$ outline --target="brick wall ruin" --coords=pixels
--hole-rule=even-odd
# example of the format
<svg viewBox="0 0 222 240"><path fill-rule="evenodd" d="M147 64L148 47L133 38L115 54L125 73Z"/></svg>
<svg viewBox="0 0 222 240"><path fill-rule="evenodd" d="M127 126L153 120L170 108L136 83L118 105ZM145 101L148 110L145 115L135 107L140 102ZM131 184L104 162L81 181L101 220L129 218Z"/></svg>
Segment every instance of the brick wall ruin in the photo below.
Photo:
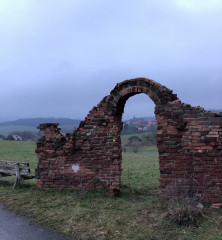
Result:
<svg viewBox="0 0 222 240"><path fill-rule="evenodd" d="M183 188L195 195L202 201L214 203L222 203L222 114L206 111L202 108L198 107L193 107L188 104L182 103L172 91L158 83L152 80L144 78L137 78L119 83L98 105L91 110L85 119L73 133L65 136L61 134L57 124L53 123L41 124L38 128L45 133L38 141L36 151L39 161L36 171L37 184L40 189L59 188L72 188L76 189L83 188L101 188L113 190L119 190L121 186L121 161L122 159L120 134L123 126L122 117L126 101L132 96L138 94L143 93L149 96L155 104L155 115L158 127L157 136L157 145L159 153L160 181L160 188L164 197L169 193L168 189L175 183L181 184Z"/></svg>

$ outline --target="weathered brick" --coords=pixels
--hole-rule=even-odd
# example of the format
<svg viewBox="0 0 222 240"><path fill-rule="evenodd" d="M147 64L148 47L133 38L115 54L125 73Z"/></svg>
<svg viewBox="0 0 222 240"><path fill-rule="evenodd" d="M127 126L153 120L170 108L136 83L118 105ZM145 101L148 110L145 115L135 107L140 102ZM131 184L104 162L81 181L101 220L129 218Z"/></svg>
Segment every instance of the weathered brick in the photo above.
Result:
<svg viewBox="0 0 222 240"><path fill-rule="evenodd" d="M90 111L85 120L81 122L79 127L72 134L68 134L64 137L61 133L57 123L40 124L38 128L44 132L44 136L40 137L37 143L36 153L39 160L38 166L36 170L37 184L38 188L42 189L57 188L72 188L76 189L83 188L106 188L111 190L120 189L121 183L121 142L120 135L122 128L122 124L121 117L124 109L124 104L123 99L128 99L130 96L141 93L145 93L152 99L155 104L155 112L158 129L157 134L157 145L159 153L160 177L160 187L163 196L166 196L166 189L176 182L182 184L184 189L192 189L192 183L204 184L206 185L198 190L198 199L214 203L222 203L222 152L222 116L205 110L199 107L193 107L180 101L172 91L152 80L143 78L137 79L127 80L117 84L108 96L104 97L100 103Z"/></svg>

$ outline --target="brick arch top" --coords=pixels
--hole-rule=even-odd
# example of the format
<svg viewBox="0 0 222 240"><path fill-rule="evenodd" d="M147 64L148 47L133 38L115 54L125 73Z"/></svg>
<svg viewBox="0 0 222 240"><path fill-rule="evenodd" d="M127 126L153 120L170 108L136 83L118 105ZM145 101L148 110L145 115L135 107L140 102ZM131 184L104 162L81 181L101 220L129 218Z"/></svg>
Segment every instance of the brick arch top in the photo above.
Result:
<svg viewBox="0 0 222 240"><path fill-rule="evenodd" d="M173 91L162 85L150 79L146 78L134 78L136 79L126 80L117 84L114 89L109 93L111 94L103 98L102 102L108 102L107 107L112 107L112 109L117 115L121 115L123 112L126 101L132 96L136 95L137 94L143 93L147 95L151 98L155 105L160 105L167 104L167 103L175 101L180 102L176 94L173 94Z"/></svg>

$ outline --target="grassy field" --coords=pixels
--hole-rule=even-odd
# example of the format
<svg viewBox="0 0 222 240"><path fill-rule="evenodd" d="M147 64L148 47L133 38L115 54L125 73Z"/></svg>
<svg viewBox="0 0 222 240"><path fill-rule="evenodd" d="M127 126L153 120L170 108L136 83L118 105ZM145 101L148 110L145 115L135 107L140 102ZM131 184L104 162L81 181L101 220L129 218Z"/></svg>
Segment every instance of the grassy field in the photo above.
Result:
<svg viewBox="0 0 222 240"><path fill-rule="evenodd" d="M217 210L208 208L204 208L205 210L204 217L199 220L197 228L190 224L183 225L179 225L170 221L166 218L167 212L167 203L161 200L158 188L159 171L158 170L158 155L155 147L141 147L138 153L128 152L123 152L122 173L122 183L121 196L118 198L109 197L106 191L93 190L89 191L59 190L42 191L36 188L35 180L31 180L23 182L23 188L12 190L14 178L10 177L0 178L0 201L8 208L18 213L26 216L43 225L51 227L62 233L72 236L76 236L82 239L93 239L106 240L106 239L125 240L131 239L140 240L222 240L222 209ZM35 147L35 143L31 142L18 142L0 141L0 159L8 160L25 161L30 163L33 172L37 163L37 159L34 152Z"/></svg>

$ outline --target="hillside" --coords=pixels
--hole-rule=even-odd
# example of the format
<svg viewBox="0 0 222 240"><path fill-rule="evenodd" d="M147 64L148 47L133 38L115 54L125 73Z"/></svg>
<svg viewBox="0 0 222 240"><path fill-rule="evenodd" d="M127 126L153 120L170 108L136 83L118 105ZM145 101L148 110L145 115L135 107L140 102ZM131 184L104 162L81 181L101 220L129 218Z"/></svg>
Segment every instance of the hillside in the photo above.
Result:
<svg viewBox="0 0 222 240"><path fill-rule="evenodd" d="M77 127L79 124L81 120L65 118L28 118L24 119L20 119L13 121L0 122L0 126L24 126L35 127L39 125L41 123L58 123L61 125L69 125Z"/></svg>
<svg viewBox="0 0 222 240"><path fill-rule="evenodd" d="M37 132L37 126L42 123L59 123L59 126L62 130L62 132L71 132L73 129L78 127L81 120L76 119L62 118L32 118L28 119L20 119L13 121L0 122L0 134L6 136L10 133L14 131L28 131Z"/></svg>

